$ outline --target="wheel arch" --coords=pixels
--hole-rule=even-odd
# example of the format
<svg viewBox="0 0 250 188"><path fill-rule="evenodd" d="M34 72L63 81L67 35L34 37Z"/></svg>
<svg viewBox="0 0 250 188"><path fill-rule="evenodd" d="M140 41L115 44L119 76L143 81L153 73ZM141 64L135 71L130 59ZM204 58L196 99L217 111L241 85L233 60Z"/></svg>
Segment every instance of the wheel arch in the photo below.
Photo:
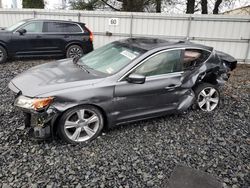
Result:
<svg viewBox="0 0 250 188"><path fill-rule="evenodd" d="M213 84L208 82L202 82L204 81L197 83L192 87L192 89L195 95L195 100L192 106L192 109L197 109L198 107L196 103L197 97L197 95L200 89L201 88L207 85L209 88L209 86L215 88L217 90L219 98L219 101L217 106L219 105L221 98L221 93L218 85L217 84Z"/></svg>
<svg viewBox="0 0 250 188"><path fill-rule="evenodd" d="M54 122L53 131L54 135L56 133L60 118L61 118L64 113L73 108L75 108L81 106L88 105L86 106L91 106L97 108L101 113L103 117L104 124L103 126L104 130L109 128L109 122L108 117L104 109L100 106L96 104L88 103L81 103L83 104L78 104L70 105L69 107L62 110L59 110L60 112L58 116L57 116L55 121Z"/></svg>
<svg viewBox="0 0 250 188"><path fill-rule="evenodd" d="M218 75L214 74L216 73L210 72L208 73L207 73L200 83L208 83L213 85L217 85L218 84L217 77L218 79Z"/></svg>
<svg viewBox="0 0 250 188"><path fill-rule="evenodd" d="M65 48L65 53L67 51L70 46L74 45L78 45L79 46L84 50L84 47L81 43L81 42L76 41L72 41L66 45Z"/></svg>
<svg viewBox="0 0 250 188"><path fill-rule="evenodd" d="M0 42L0 46L4 48L7 54L7 56L8 54L9 56L8 51L6 44L1 41Z"/></svg>
<svg viewBox="0 0 250 188"><path fill-rule="evenodd" d="M201 86L199 85L210 84L214 86L217 87L217 84L216 79L212 80L214 79L208 80L210 79L204 79L199 82L196 82L192 87L191 89L194 91L199 87Z"/></svg>

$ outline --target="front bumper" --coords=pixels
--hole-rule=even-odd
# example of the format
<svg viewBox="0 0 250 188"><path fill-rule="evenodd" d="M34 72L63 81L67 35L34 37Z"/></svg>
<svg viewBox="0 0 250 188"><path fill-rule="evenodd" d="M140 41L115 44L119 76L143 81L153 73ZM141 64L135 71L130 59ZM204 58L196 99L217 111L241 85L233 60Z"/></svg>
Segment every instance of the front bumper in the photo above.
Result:
<svg viewBox="0 0 250 188"><path fill-rule="evenodd" d="M36 139L44 139L53 138L55 134L54 131L56 121L60 113L56 108L52 105L46 109L43 110L38 112L39 111L28 110L28 109L17 107L23 112L24 116L25 128L29 129L29 132L32 137ZM8 86L12 92L13 96L13 100L17 99L16 98L22 94L22 93L11 81Z"/></svg>
<svg viewBox="0 0 250 188"><path fill-rule="evenodd" d="M25 128L28 128L30 134L33 138L41 140L42 139L46 139L53 138L55 134L54 133L55 124L58 116L60 116L59 115L58 111L54 108L53 107L49 107L48 109L41 112L28 111L24 109L22 109L24 114L25 122Z"/></svg>

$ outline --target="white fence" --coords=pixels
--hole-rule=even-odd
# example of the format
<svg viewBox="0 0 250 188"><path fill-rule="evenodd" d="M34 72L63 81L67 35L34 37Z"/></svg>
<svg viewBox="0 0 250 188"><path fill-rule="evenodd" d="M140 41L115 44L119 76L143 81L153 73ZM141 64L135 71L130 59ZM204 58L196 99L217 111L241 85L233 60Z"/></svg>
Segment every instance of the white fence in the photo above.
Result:
<svg viewBox="0 0 250 188"><path fill-rule="evenodd" d="M226 52L232 55L241 62L250 63L250 16L209 15L170 15L154 13L142 13L120 12L83 11L63 10L53 10L27 9L0 9L0 27L6 27L20 20L30 18L60 19L67 20L78 21L86 23L87 27L94 32L94 46L96 48L112 41L128 37L158 37L166 39L183 40L188 39L195 42L211 46L218 50Z"/></svg>

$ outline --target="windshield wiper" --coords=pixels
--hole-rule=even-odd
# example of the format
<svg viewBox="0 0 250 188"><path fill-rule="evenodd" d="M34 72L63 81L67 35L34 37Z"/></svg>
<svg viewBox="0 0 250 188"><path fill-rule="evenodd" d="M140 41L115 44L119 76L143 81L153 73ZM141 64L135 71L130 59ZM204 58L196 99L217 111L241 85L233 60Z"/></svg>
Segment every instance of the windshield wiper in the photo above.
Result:
<svg viewBox="0 0 250 188"><path fill-rule="evenodd" d="M77 66L83 70L88 73L90 73L85 65L81 64L79 64L77 63L80 58L81 57L76 57L74 58L73 59L73 63Z"/></svg>

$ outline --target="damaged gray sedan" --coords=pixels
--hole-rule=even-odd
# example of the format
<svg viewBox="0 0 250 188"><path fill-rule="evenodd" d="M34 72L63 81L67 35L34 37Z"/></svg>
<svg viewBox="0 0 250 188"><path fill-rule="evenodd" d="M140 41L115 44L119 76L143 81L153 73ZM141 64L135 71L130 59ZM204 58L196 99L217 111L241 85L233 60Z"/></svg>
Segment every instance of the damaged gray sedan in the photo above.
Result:
<svg viewBox="0 0 250 188"><path fill-rule="evenodd" d="M229 72L236 68L237 62L234 58L227 54L216 51L211 47L196 44L186 41L172 42L160 39L150 38L130 38L108 44L78 59L66 59L36 66L17 76L9 84L9 88L16 94L14 105L22 109L26 118L26 127L30 129L32 134L35 138L42 139L52 137L57 134L68 143L76 143L87 142L97 137L104 128L109 128L121 124L183 111L194 106L206 112L212 111L218 107L220 100L219 86L224 84L229 79Z"/></svg>

